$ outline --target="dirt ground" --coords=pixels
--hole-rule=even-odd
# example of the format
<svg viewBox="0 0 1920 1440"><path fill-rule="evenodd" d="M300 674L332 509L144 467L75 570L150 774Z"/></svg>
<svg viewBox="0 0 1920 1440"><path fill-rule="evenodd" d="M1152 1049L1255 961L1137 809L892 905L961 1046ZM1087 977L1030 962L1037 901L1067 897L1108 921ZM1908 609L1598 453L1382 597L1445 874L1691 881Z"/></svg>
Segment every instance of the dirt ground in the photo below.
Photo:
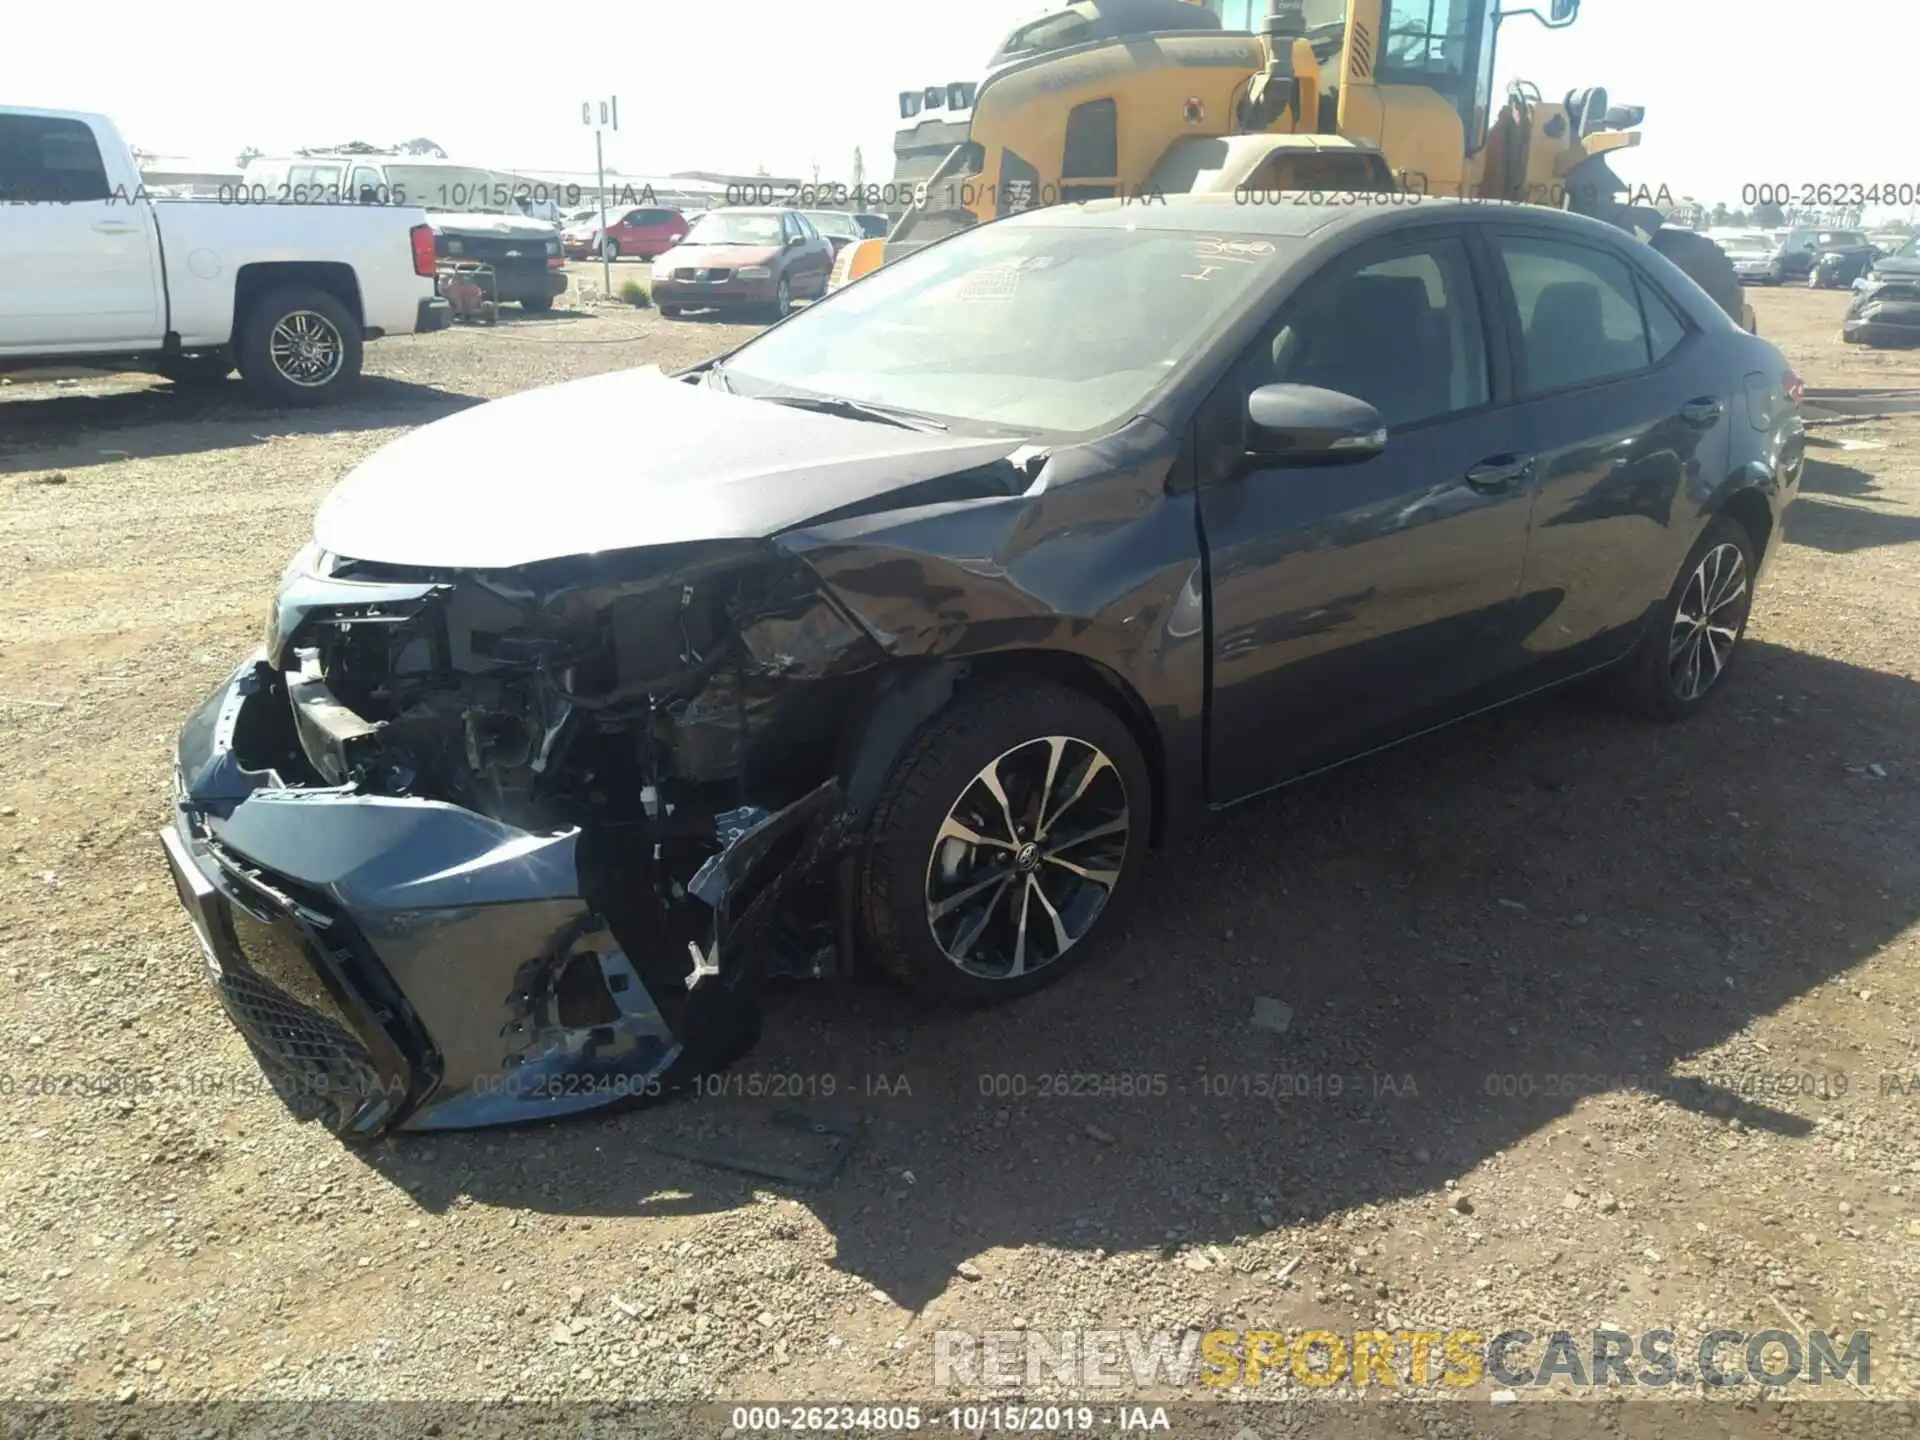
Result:
<svg viewBox="0 0 1920 1440"><path fill-rule="evenodd" d="M259 412L239 394L190 399L150 381L0 386L0 1265L0 1399L878 1399L933 1395L933 1332L946 1330L1402 1328L1871 1331L1871 1382L1827 1385L1824 1398L1920 1396L1920 415L1824 431L1728 692L1688 728L1646 728L1567 696L1464 725L1228 815L1195 846L1158 857L1119 953L1026 1003L982 1015L929 1011L882 984L782 990L730 1093L550 1127L391 1141L357 1152L288 1117L215 1002L156 845L178 723L259 637L273 583L331 484L399 433L481 399L633 364L682 365L736 341L747 328L586 307L370 347L365 399L322 416ZM1920 357L1840 346L1841 293L1756 291L1761 325L1812 385L1920 385ZM667 1142L771 1148L770 1112L794 1104L859 1132L837 1177L817 1187L758 1179L660 1152ZM598 431L551 437L554 466L609 462L646 445L611 413ZM1283 1034L1250 1023L1259 998L1288 1007ZM1309 1395L1281 1371L1260 1394ZM1119 1089L1053 1077L1142 1077Z"/></svg>

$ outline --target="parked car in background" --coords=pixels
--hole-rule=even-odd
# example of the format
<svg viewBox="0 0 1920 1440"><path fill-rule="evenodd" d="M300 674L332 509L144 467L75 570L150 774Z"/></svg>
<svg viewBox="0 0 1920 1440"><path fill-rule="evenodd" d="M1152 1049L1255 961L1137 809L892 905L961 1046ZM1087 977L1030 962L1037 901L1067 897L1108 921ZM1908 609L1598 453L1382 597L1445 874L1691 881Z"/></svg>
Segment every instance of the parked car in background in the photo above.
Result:
<svg viewBox="0 0 1920 1440"><path fill-rule="evenodd" d="M1868 274L1853 283L1855 293L1844 318L1842 334L1845 342L1877 346L1902 347L1920 345L1920 237L1904 237L1902 245L1876 259Z"/></svg>
<svg viewBox="0 0 1920 1440"><path fill-rule="evenodd" d="M550 223L523 215L517 201L528 193L527 186L491 170L420 157L318 152L304 156L255 158L242 173L243 194L253 204L289 203L333 207L341 205L419 205L425 209L436 238L436 255L443 261L479 262L493 267L498 300L532 312L547 312L568 286L559 237Z"/></svg>
<svg viewBox="0 0 1920 1440"><path fill-rule="evenodd" d="M338 398L360 377L364 341L444 328L450 307L435 292L434 232L420 206L225 204L145 195L133 155L109 119L92 114L0 106L0 369L23 370L59 363L151 371L182 385L221 382L237 367L250 387L276 403L309 404Z"/></svg>
<svg viewBox="0 0 1920 1440"><path fill-rule="evenodd" d="M690 229L681 244L654 261L651 282L652 301L663 316L671 318L689 309L762 312L776 319L787 315L794 300L824 296L835 250L801 211L780 206L712 210Z"/></svg>
<svg viewBox="0 0 1920 1440"><path fill-rule="evenodd" d="M563 251L573 258L633 259L649 260L677 245L688 234L689 222L680 208L651 205L647 206L624 206L609 210L604 231L597 212L588 220L562 232Z"/></svg>
<svg viewBox="0 0 1920 1440"><path fill-rule="evenodd" d="M868 238L861 228L855 215L849 212L817 210L800 211L832 247L835 257L847 245Z"/></svg>
<svg viewBox="0 0 1920 1440"><path fill-rule="evenodd" d="M885 239L890 232L892 223L887 215L869 212L855 214L854 218L864 238Z"/></svg>
<svg viewBox="0 0 1920 1440"><path fill-rule="evenodd" d="M666 1092L750 1046L764 977L849 976L860 957L930 997L969 1004L1017 999L1104 955L1155 845L1182 847L1212 812L1491 707L1592 678L1651 720L1686 721L1724 692L1805 461L1797 375L1661 253L1605 223L1549 209L1464 203L1241 206L1228 196L1173 196L1151 206L1103 200L1011 215L905 257L683 376L616 372L494 400L417 429L365 460L320 505L311 544L285 569L265 644L217 685L179 734L166 858L222 1001L281 1092L350 1138L540 1119ZM712 214L687 246L771 259L808 242L775 210ZM613 414L646 438L619 466L553 466L555 436L591 433ZM1684 778L1694 744L1657 763Z"/></svg>
<svg viewBox="0 0 1920 1440"><path fill-rule="evenodd" d="M1767 283L1805 282L1821 256L1830 252L1853 258L1864 256L1869 259L1876 254L1863 231L1808 228L1796 228L1786 232L1776 249Z"/></svg>
<svg viewBox="0 0 1920 1440"><path fill-rule="evenodd" d="M1809 272L1807 281L1808 287L1819 289L1848 288L1870 271L1880 256L1879 250L1869 244L1861 246L1821 251Z"/></svg>
<svg viewBox="0 0 1920 1440"><path fill-rule="evenodd" d="M1736 273L1743 284L1775 284L1775 260L1778 243L1763 231L1751 230L1718 232L1710 235L1732 262Z"/></svg>

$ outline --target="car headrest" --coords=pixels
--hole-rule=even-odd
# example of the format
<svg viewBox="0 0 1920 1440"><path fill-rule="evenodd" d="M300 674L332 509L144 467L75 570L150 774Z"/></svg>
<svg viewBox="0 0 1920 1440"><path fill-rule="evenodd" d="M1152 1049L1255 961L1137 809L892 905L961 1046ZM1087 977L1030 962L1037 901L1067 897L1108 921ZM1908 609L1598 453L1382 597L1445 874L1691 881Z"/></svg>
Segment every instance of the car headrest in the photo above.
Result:
<svg viewBox="0 0 1920 1440"><path fill-rule="evenodd" d="M1528 336L1533 348L1557 348L1563 345L1589 344L1603 337L1601 298L1596 285L1579 282L1562 282L1545 286L1537 298L1528 327Z"/></svg>

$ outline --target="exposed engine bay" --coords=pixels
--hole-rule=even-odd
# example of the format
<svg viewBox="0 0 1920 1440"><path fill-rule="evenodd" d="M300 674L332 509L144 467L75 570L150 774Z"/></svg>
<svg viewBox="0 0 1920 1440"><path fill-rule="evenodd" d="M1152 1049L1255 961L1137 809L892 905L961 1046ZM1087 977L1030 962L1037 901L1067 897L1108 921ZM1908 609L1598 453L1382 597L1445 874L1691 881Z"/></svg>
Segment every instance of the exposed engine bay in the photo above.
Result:
<svg viewBox="0 0 1920 1440"><path fill-rule="evenodd" d="M882 648L820 588L808 569L766 542L706 542L603 557L576 557L508 572L428 572L311 554L302 558L316 592L362 592L371 598L303 608L275 649L302 756L321 782L376 795L443 800L527 832L581 831L583 889L609 919L649 986L685 982L710 944L713 861L763 819L803 799L837 768L847 713L863 689L853 678L885 658ZM769 955L805 968L833 942L824 909L812 934L802 922Z"/></svg>

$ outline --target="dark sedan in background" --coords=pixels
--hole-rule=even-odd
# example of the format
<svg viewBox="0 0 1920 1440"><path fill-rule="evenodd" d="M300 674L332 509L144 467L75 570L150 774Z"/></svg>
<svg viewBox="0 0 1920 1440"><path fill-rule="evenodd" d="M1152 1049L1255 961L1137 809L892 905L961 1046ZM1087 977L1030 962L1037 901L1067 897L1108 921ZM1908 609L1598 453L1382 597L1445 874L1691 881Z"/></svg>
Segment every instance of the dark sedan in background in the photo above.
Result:
<svg viewBox="0 0 1920 1440"><path fill-rule="evenodd" d="M824 296L836 250L801 211L782 208L731 208L708 213L692 226L681 243L653 264L651 297L663 316L673 317L688 309L754 312L775 320L787 314L794 300Z"/></svg>
<svg viewBox="0 0 1920 1440"><path fill-rule="evenodd" d="M1475 205L1243 207L1228 197L1178 197L1152 207L1105 202L1031 212L928 246L685 376L618 372L484 404L417 430L367 460L329 495L271 607L268 643L218 687L181 733L167 855L221 998L290 1102L347 1136L525 1120L647 1097L732 1058L753 1041L762 979L842 976L868 960L929 995L970 1004L1027 995L1101 954L1152 846L1181 844L1208 812L1488 707L1592 677L1645 717L1685 720L1722 692L1804 462L1797 376L1658 252L1605 225L1545 209ZM641 438L615 468L548 466L553 436L616 415ZM722 243L780 245L778 227Z"/></svg>

